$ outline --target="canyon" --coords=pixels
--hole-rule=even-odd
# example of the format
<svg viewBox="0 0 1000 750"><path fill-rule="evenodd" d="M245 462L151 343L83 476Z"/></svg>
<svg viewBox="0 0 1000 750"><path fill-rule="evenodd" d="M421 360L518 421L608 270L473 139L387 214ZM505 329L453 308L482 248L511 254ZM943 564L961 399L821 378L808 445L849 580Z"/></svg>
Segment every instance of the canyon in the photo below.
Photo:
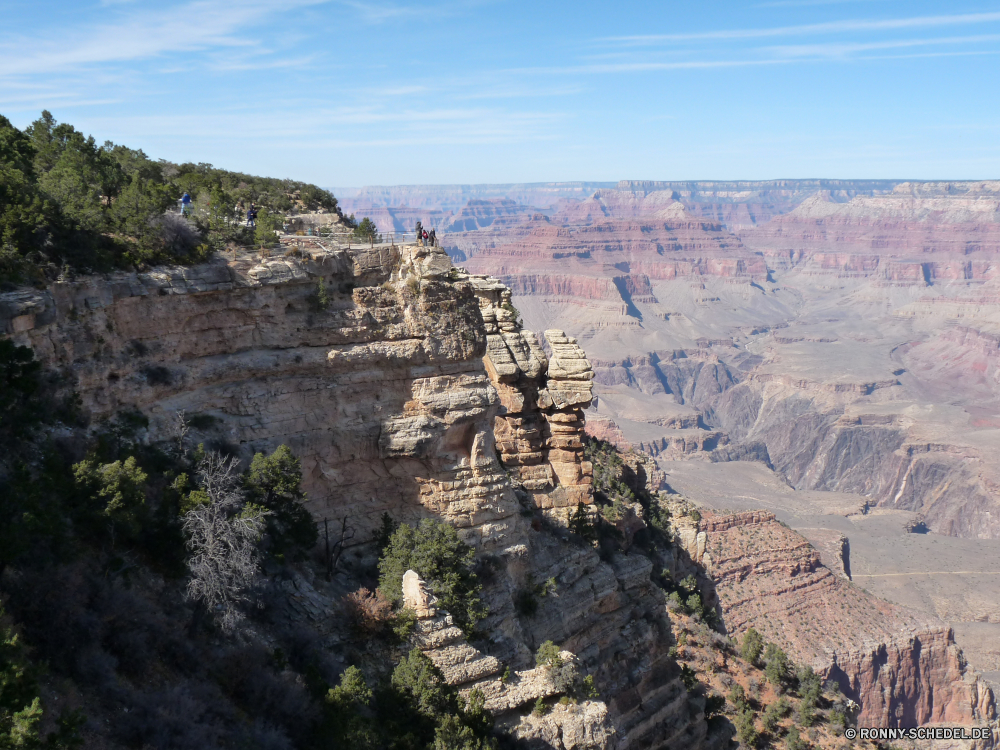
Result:
<svg viewBox="0 0 1000 750"><path fill-rule="evenodd" d="M490 273L508 284L527 328L560 328L578 339L593 363L595 399L587 414L588 432L656 457L671 488L707 507L728 510L768 509L824 550L846 541L854 580L879 596L948 621L973 664L1000 681L999 558L997 348L997 252L1000 248L1000 182L784 181L766 182L675 182L625 181L556 203L498 195L493 222L485 206L475 206L476 221L449 231L443 223L441 242L457 263L475 273ZM432 204L433 188L425 188L423 203ZM524 203L519 213L502 200Z"/></svg>
<svg viewBox="0 0 1000 750"><path fill-rule="evenodd" d="M139 409L149 420L144 439L160 444L186 438L245 457L288 444L301 461L308 508L318 520L350 519L362 538L370 538L383 512L410 524L427 517L448 520L494 571L483 591L489 614L480 626L483 637L470 644L412 578L404 592L418 616L416 643L438 665L448 682L466 692L479 688L503 728L531 748L726 747L732 732L730 724L705 721L706 689L688 686L682 665L699 665L702 684L724 689L716 663L739 663L703 624L667 606L649 556L626 550L604 555L568 531L573 512L594 513L594 469L583 450L593 400L604 416L609 370L635 368L638 382L669 361L678 363L659 386L687 396L675 411L651 414L660 422L615 418L626 437L636 424L697 437L717 417L690 404L712 404L741 385L758 360L719 357L720 343L641 360L590 359L589 347L560 328L548 327L540 337L521 324L515 305L525 297L492 277L457 269L440 248L387 245L345 251L294 240L285 254L273 257L239 254L200 265L77 279L0 294L0 323L13 341L30 346L95 423L123 409ZM965 663L946 625L881 601L840 579L845 559L823 562L807 541L769 515L699 515L677 492L675 472L660 467L682 447L672 442L657 464L647 458L625 456L632 472L670 508L676 543L659 551L673 580L695 575L707 603L718 607L725 631L739 637L751 625L840 685L846 695L861 704L865 722L996 724L996 708L991 690ZM561 691L544 669L533 666L532 654L545 640L560 644L567 661L592 678L599 694L539 716L525 709ZM296 577L297 606L317 628L332 629L337 587ZM789 617L779 632L765 626L776 613L814 606L817 595L827 601L832 627L822 640ZM695 454L728 452L729 465L751 465L749 442L732 428L696 445ZM722 243L719 224L685 220L685 231L711 249ZM639 280L611 286L631 294L633 306L660 290ZM516 604L542 581L553 582L530 614ZM641 402L626 378L617 408ZM189 417L190 435L177 434L178 415ZM727 465L686 459L683 466ZM707 504L694 487L684 493Z"/></svg>

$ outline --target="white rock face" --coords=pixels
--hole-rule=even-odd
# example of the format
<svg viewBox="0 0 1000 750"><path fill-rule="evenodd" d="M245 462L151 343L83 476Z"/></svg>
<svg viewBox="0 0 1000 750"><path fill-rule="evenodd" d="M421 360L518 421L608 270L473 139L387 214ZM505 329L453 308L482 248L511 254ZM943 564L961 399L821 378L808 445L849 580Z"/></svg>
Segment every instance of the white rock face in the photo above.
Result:
<svg viewBox="0 0 1000 750"><path fill-rule="evenodd" d="M318 519L338 522L346 516L360 539L373 537L384 511L405 524L431 517L449 521L491 564L483 595L490 615L476 627L483 637L472 646L411 570L404 579L404 598L419 615L414 641L462 692L480 688L501 722L533 747L610 748L629 742L654 746L681 735L692 750L712 746L702 715L690 711L675 663L668 655L670 627L660 593L637 557L603 562L590 546L572 544L547 531L533 529L525 510L561 521L581 503L592 504L591 467L582 457L583 408L591 401L590 367L578 344L558 331L546 332L554 356L549 360L535 335L519 328L507 289L493 280L460 273L438 249L408 246L314 253L305 257L219 259L203 266L117 274L0 295L0 327L17 342L30 345L46 367L62 373L95 421L125 408L139 409L151 419L144 440L173 440L178 411L194 422L188 439L236 452L245 460L286 443L301 461L308 508ZM552 711L544 717L522 716L525 706L559 693L547 667L535 668L533 654L548 639L560 645L582 674L593 676L602 699ZM539 599L535 615L520 614L514 603L519 594L553 578L557 590ZM300 595L299 616L320 622L334 610L318 594Z"/></svg>

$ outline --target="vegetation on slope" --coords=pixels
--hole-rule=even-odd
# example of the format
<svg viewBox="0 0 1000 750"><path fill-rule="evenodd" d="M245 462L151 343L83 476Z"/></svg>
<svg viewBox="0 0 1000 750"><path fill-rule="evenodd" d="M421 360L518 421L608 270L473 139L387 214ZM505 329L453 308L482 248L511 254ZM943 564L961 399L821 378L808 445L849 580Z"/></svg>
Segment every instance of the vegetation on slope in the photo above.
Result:
<svg viewBox="0 0 1000 750"><path fill-rule="evenodd" d="M102 145L46 112L22 132L0 115L0 282L45 281L69 270L100 271L164 262L193 263L230 244L247 245L262 239L244 224L245 212L253 202L259 207L258 235L265 235L280 226L280 215L292 209L339 211L336 199L329 192L303 182L253 176L216 168L209 164L175 164L162 160L154 161L141 151L107 141ZM173 212L185 191L192 197L192 216L188 220Z"/></svg>
<svg viewBox="0 0 1000 750"><path fill-rule="evenodd" d="M85 426L71 399L61 403L30 351L0 339L0 598L0 710L0 747L73 747L79 741L111 748L140 747L162 748L223 747L320 750L347 746L409 750L428 748L484 750L495 745L481 695L464 703L428 660L399 637L413 620L396 616L385 599L375 617L391 625L349 635L355 666L343 670L343 650L330 649L315 627L288 617L290 598L283 583L324 567L310 552L318 539L315 522L302 506L300 463L287 447L254 455L245 470L235 459L190 443L189 427L212 422L205 415L179 416L171 439L150 442L144 415L126 411L101 424ZM393 530L387 561L405 553L442 596L463 596L470 625L481 613L471 551L448 525L430 523Z"/></svg>

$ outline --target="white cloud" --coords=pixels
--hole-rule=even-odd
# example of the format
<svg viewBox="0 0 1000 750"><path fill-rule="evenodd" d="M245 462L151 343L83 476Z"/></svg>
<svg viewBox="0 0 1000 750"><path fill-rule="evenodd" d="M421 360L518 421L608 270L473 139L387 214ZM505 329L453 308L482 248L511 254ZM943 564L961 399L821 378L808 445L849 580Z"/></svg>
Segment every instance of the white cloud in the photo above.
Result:
<svg viewBox="0 0 1000 750"><path fill-rule="evenodd" d="M195 0L187 3L153 11L124 9L115 21L76 30L48 31L49 42L27 37L5 39L0 45L0 76L31 75L75 70L79 67L150 59L173 53L191 52L222 47L252 47L257 43L242 32L271 16L294 8L321 4L328 0L287 0L280 5L262 0L247 0L238 3L227 0ZM50 41L57 35L59 41Z"/></svg>
<svg viewBox="0 0 1000 750"><path fill-rule="evenodd" d="M866 31L878 31L920 28L934 28L948 26L1000 22L1000 12L916 17L897 19L836 21L812 24L755 29L738 29L688 33L639 35L608 37L604 41L632 44L656 44L660 43L705 40L751 39L784 36Z"/></svg>
<svg viewBox="0 0 1000 750"><path fill-rule="evenodd" d="M877 50L898 49L923 46L958 44L969 44L996 41L1000 40L1000 33L990 35L981 35L886 41L859 43L855 42L820 44L786 45L768 47L764 48L780 57L844 57L857 53Z"/></svg>

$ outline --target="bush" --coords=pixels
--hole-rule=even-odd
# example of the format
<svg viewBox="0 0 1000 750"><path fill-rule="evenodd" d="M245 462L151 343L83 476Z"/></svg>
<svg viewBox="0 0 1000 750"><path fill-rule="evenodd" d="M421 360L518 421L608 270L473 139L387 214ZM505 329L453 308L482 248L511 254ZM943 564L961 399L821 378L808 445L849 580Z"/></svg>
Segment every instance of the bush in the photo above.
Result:
<svg viewBox="0 0 1000 750"><path fill-rule="evenodd" d="M785 741L787 750L805 750L810 744L802 739L800 732L797 727L793 726L789 728Z"/></svg>
<svg viewBox="0 0 1000 750"><path fill-rule="evenodd" d="M798 671L797 675L799 696L804 700L810 700L815 704L819 699L822 693L822 685L820 676L809 666L805 666Z"/></svg>
<svg viewBox="0 0 1000 750"><path fill-rule="evenodd" d="M144 485L149 476L139 467L135 457L130 457L124 460L101 465L89 459L75 465L73 471L77 486L83 491L91 508L112 524L117 531L127 538L134 538L138 533L145 504L145 492Z"/></svg>
<svg viewBox="0 0 1000 750"><path fill-rule="evenodd" d="M721 695L712 693L714 694L707 695L704 712L706 719L709 719L717 715L719 715L725 710L726 699Z"/></svg>
<svg viewBox="0 0 1000 750"><path fill-rule="evenodd" d="M730 691L729 700L733 707L738 711L748 707L748 703L745 690L739 683L734 683Z"/></svg>
<svg viewBox="0 0 1000 750"><path fill-rule="evenodd" d="M828 716L828 722L832 730L837 734L842 734L846 726L847 719L844 713L835 709L830 709Z"/></svg>
<svg viewBox="0 0 1000 750"><path fill-rule="evenodd" d="M682 665L680 675L682 682L690 693L696 689L698 684L697 675L693 668L686 664Z"/></svg>
<svg viewBox="0 0 1000 750"><path fill-rule="evenodd" d="M293 208L291 196L298 196L304 205L338 211L336 199L329 192L305 183L256 177L217 169L208 164L174 164L149 159L142 151L107 142L102 146L65 123L59 123L45 110L40 118L22 132L0 116L0 280L54 279L61 270L105 271L143 263L177 262L188 263L204 261L211 247L221 249L231 242L250 244L250 232L242 227L236 204L255 202L261 210L258 219L260 239L273 243L273 230L282 226L280 214ZM184 191L191 193L195 209L194 223L168 211Z"/></svg>
<svg viewBox="0 0 1000 750"><path fill-rule="evenodd" d="M312 515L302 504L306 497L301 488L301 472L300 463L287 446L281 445L269 456L259 453L255 454L244 481L244 486L248 501L269 511L266 521L267 543L272 554L280 556L291 556L300 558L317 543L318 535L317 525Z"/></svg>
<svg viewBox="0 0 1000 750"><path fill-rule="evenodd" d="M765 731L773 734L780 720L789 713L790 707L786 699L783 697L777 701L767 706L762 716L762 724Z"/></svg>
<svg viewBox="0 0 1000 750"><path fill-rule="evenodd" d="M741 656L746 662L756 665L763 650L764 644L763 639L757 631L751 627L744 635L740 651Z"/></svg>
<svg viewBox="0 0 1000 750"><path fill-rule="evenodd" d="M755 747L759 739L759 734L755 725L755 715L749 707L745 707L737 712L734 718L734 722L740 742L745 746L749 748Z"/></svg>
<svg viewBox="0 0 1000 750"><path fill-rule="evenodd" d="M475 555L471 547L460 540L453 526L430 519L423 519L416 528L402 524L393 534L379 562L379 588L388 599L398 603L402 598L402 580L406 571L412 569L424 580L439 601L439 607L451 614L456 624L468 634L472 633L476 623L487 614L481 600L481 586L474 571Z"/></svg>
<svg viewBox="0 0 1000 750"><path fill-rule="evenodd" d="M540 645L535 656L535 663L537 667L543 666L553 668L558 668L563 665L563 661L560 655L561 649L555 644L551 640L547 640Z"/></svg>
<svg viewBox="0 0 1000 750"><path fill-rule="evenodd" d="M352 232L352 237L371 243L377 243L381 241L381 236L378 231L377 226L370 218L364 217Z"/></svg>
<svg viewBox="0 0 1000 750"><path fill-rule="evenodd" d="M764 653L765 669L765 675L769 683L779 692L783 690L785 681L788 677L791 663L788 657L782 649L775 644L769 643Z"/></svg>
<svg viewBox="0 0 1000 750"><path fill-rule="evenodd" d="M364 637L372 637L386 634L394 622L392 602L388 600L380 590L373 592L366 588L362 588L345 596L343 600L348 622L353 631Z"/></svg>

